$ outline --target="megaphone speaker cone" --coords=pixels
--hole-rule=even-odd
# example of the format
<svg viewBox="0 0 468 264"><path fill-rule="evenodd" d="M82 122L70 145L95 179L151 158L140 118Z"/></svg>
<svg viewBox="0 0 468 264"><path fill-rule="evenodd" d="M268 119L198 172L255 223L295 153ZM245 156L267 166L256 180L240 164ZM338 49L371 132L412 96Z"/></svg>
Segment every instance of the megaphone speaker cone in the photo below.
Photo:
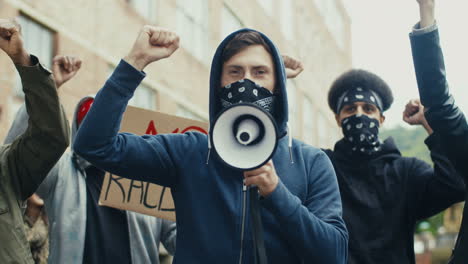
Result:
<svg viewBox="0 0 468 264"><path fill-rule="evenodd" d="M278 135L276 123L271 115L260 107L250 103L239 103L226 108L217 116L210 134L212 144L218 155L225 164L233 168L243 170L251 170L262 166L271 159L276 149Z"/></svg>

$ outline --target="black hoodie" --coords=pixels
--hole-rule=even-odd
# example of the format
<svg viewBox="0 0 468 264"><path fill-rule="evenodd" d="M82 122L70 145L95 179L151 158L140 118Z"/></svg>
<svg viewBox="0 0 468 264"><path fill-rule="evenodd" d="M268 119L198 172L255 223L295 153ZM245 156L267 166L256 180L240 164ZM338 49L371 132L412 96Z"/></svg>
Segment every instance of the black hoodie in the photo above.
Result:
<svg viewBox="0 0 468 264"><path fill-rule="evenodd" d="M353 264L396 264L415 263L413 236L416 222L440 212L454 203L463 200L465 191L463 182L455 172L449 161L441 154L439 141L436 135L431 135L425 142L431 151L431 157L435 165L434 169L428 164L415 158L402 157L392 138L387 139L383 144L381 151L367 157L353 153L345 140L341 140L336 143L334 151L326 150L327 154L331 159L337 175L343 204L343 216L349 232L349 252L348 263Z"/></svg>

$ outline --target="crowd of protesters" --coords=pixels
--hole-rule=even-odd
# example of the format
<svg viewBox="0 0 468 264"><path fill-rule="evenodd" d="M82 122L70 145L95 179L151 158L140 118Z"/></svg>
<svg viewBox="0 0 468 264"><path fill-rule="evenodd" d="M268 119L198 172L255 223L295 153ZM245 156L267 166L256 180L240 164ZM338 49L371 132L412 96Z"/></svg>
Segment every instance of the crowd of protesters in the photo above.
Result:
<svg viewBox="0 0 468 264"><path fill-rule="evenodd" d="M57 90L76 75L82 66L81 59L71 56L55 56L51 72L42 65L38 58L28 52L21 33L21 26L13 20L0 19L0 49L8 55L20 75L26 102L19 110L0 150L0 263L159 263L159 249L161 242L174 259L174 263L282 263L415 264L414 231L417 222L443 211L454 204L468 199L465 188L468 172L465 158L468 153L468 123L449 92L435 15L435 0L417 0L421 18L409 34L420 98L409 101L402 116L406 124L423 126L428 134L426 141L434 166L415 158L402 156L393 139L381 139L379 131L385 121L385 113L393 103L392 88L381 78L368 70L352 69L336 77L328 92L328 103L344 136L331 149L319 149L292 138L288 121L287 78L294 78L305 70L300 61L284 55L264 33L250 29L242 29L232 33L219 44L212 61L208 86L210 126L214 125L217 116L227 108L238 103L253 103L270 115L276 124L279 136L276 150L268 162L252 170L242 171L226 165L212 147L211 136L196 132L139 136L131 133L119 133L120 122L130 99L146 75L144 69L149 65L168 58L179 48L179 36L171 30L147 25L142 28L134 44L96 95L84 97L77 103L73 117L69 123L61 105ZM99 197L106 172L135 180L141 180L171 188L177 216L176 222L99 205ZM461 229L450 260L451 264L468 263L468 211L465 211ZM250 201L245 198L251 189L260 206L259 212L248 211ZM260 219L262 228L258 229L254 219Z"/></svg>

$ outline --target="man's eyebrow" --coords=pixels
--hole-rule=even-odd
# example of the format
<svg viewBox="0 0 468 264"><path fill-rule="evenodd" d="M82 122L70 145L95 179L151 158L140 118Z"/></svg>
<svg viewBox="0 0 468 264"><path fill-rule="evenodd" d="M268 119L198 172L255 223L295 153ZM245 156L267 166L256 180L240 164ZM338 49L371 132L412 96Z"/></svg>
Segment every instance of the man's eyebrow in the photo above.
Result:
<svg viewBox="0 0 468 264"><path fill-rule="evenodd" d="M241 69L242 67L243 66L233 64L229 65L224 66L228 68L232 68Z"/></svg>
<svg viewBox="0 0 468 264"><path fill-rule="evenodd" d="M255 69L264 68L268 69L272 68L266 65L259 65L257 66L252 67Z"/></svg>

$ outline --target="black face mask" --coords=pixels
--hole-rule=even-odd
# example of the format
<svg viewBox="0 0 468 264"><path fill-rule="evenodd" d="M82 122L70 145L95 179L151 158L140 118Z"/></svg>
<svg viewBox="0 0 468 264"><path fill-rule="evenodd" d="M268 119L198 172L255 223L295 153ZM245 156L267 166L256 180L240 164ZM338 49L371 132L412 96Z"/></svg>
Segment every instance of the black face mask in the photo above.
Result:
<svg viewBox="0 0 468 264"><path fill-rule="evenodd" d="M369 155L381 151L381 143L378 138L379 130L379 121L375 119L369 117L365 115L354 115L343 119L342 123L341 123L345 141L347 141L351 146L353 152Z"/></svg>
<svg viewBox="0 0 468 264"><path fill-rule="evenodd" d="M230 106L234 104L245 102L246 103L252 103L257 105L273 115L274 114L276 95L267 89L259 85L248 79L244 79L233 83L229 84L224 87L220 88L219 96L222 107L225 108Z"/></svg>

